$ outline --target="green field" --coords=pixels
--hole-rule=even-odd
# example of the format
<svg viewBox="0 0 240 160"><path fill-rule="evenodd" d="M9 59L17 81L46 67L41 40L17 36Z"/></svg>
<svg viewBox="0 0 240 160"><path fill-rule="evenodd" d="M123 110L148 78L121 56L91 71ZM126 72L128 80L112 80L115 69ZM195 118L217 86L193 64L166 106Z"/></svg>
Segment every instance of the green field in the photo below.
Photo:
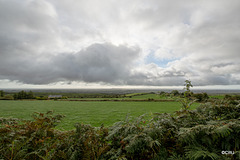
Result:
<svg viewBox="0 0 240 160"><path fill-rule="evenodd" d="M127 97L126 99L138 99L136 100L141 99L145 99L143 100L152 99L157 100L168 99L172 99L169 97L160 96L157 94L150 93L148 94L138 95L134 94L136 95L132 94L132 98Z"/></svg>
<svg viewBox="0 0 240 160"><path fill-rule="evenodd" d="M112 98L84 98L86 97L82 98L68 98L68 100L146 100L151 99L156 100L160 100L173 99L173 98L162 96L157 95L159 94L149 93L134 93L132 94L127 94L126 97Z"/></svg>
<svg viewBox="0 0 240 160"><path fill-rule="evenodd" d="M66 130L73 129L75 123L79 123L90 124L93 126L99 126L102 124L109 126L118 121L124 120L127 114L131 116L136 117L145 114L149 115L152 113L163 113L165 112L170 113L179 110L181 106L179 102L117 102L107 101L102 102L98 101L94 102L68 101L55 101L51 100L43 101L36 101L38 100L28 101L26 100L22 101L0 101L0 117L8 117L26 119L31 119L31 114L34 112L44 112L52 110L57 114L62 114L66 116L57 128L62 130ZM196 104L191 107L194 108L198 106L198 104Z"/></svg>

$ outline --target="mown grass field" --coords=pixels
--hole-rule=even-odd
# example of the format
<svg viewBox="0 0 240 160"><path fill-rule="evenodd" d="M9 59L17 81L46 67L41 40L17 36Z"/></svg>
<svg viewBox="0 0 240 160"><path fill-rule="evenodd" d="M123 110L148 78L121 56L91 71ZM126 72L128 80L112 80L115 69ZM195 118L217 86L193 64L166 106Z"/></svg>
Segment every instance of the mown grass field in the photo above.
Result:
<svg viewBox="0 0 240 160"><path fill-rule="evenodd" d="M8 117L26 119L31 119L31 114L34 112L46 112L50 110L53 110L55 114L62 114L66 116L56 129L65 130L73 129L75 123L79 123L90 124L97 127L104 123L105 126L109 126L118 121L124 120L127 114L131 116L136 117L145 114L148 116L154 113L170 113L178 110L181 108L181 104L178 102L117 102L107 101L102 102L98 101L94 102L67 101L57 101L51 100L39 101L35 100L31 101L25 100L19 100L17 101L0 101L0 117ZM192 109L196 108L200 104L193 104Z"/></svg>

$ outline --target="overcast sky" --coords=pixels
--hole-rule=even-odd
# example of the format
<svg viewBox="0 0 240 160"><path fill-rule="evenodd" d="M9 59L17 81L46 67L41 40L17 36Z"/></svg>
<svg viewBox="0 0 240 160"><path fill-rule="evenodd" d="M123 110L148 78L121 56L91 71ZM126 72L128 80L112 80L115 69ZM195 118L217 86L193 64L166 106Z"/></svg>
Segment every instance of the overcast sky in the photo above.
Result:
<svg viewBox="0 0 240 160"><path fill-rule="evenodd" d="M136 0L18 0L0 0L0 88L29 87L64 87L68 88L101 87L162 86L183 86L185 80L189 78L195 86L213 86L217 85L240 90L240 0L234 0Z"/></svg>

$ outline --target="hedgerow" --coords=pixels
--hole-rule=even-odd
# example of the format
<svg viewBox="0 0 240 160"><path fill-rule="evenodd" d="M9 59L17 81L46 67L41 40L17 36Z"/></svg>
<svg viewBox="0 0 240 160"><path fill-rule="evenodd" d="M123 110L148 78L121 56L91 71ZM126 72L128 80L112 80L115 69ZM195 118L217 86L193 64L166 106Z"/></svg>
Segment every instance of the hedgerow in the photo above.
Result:
<svg viewBox="0 0 240 160"><path fill-rule="evenodd" d="M11 118L0 118L0 159L8 160L29 159L57 160L66 159L71 160L84 159L90 159L94 160L101 159L135 159L143 160L150 159L156 160L177 159L191 160L214 159L240 159L240 108L239 101L236 100L237 103L232 103L227 100L217 100L200 105L196 110L188 110L188 107L183 106L181 110L171 114L163 113L153 114L151 118L143 116L136 118L127 116L125 120L116 123L110 127L93 127L89 125L79 123L75 125L75 130L67 131L59 131L54 128L58 125L64 116L60 115L56 115L52 112L42 113L33 113L33 121L28 121ZM222 154L222 151L231 151L235 154Z"/></svg>

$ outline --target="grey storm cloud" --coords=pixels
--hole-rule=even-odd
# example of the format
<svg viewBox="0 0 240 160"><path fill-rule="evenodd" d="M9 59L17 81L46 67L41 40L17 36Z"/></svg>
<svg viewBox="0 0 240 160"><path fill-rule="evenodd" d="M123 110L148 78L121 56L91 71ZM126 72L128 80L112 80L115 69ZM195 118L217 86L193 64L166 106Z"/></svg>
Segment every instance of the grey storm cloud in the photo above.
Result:
<svg viewBox="0 0 240 160"><path fill-rule="evenodd" d="M64 54L58 55L54 58L53 62L55 66L58 66L59 73L61 77L65 78L68 80L82 80L86 82L103 82L110 83L123 84L125 79L130 75L130 70L133 66L134 62L138 57L140 51L141 50L137 47L115 46L111 44L94 44L79 52L72 54Z"/></svg>
<svg viewBox="0 0 240 160"><path fill-rule="evenodd" d="M41 57L37 56L27 57L20 59L16 59L13 56L10 61L6 62L2 62L1 70L1 77L6 78L13 80L19 80L20 82L34 84L46 84L55 82L60 81L73 81L96 82L100 82L114 84L124 84L124 80L129 79L130 70L138 56L140 49L137 47L115 46L111 44L105 43L107 44L94 44L90 46L85 49L75 53L61 53L47 57Z"/></svg>
<svg viewBox="0 0 240 160"><path fill-rule="evenodd" d="M144 85L161 86L182 85L185 79L190 79L198 85L240 85L240 58L239 53L240 45L240 4L240 0L221 1L215 0L209 1L195 0L197 1L185 0L181 1L175 0L166 1L162 0L134 0L130 2L126 0L104 0L100 1L94 0L85 1L65 0L21 0L0 0L0 80L7 80L21 82L25 84L47 84L65 81L70 83L74 81L80 82L119 85Z"/></svg>

